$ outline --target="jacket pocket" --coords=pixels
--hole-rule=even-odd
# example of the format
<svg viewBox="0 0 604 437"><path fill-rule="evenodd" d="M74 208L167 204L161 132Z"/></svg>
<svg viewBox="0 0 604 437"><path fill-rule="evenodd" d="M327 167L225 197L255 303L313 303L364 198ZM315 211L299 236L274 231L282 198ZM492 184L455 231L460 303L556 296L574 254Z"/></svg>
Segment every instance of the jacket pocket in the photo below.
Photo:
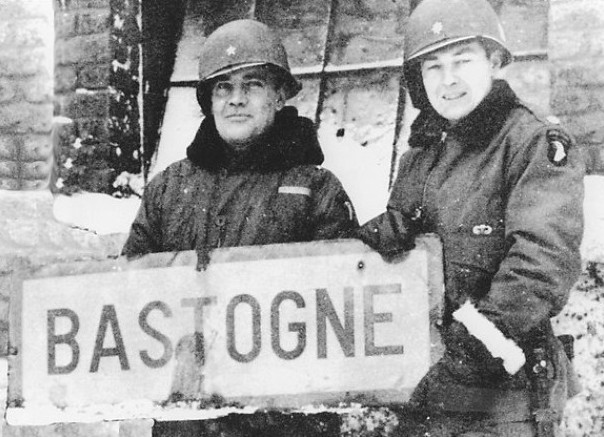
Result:
<svg viewBox="0 0 604 437"><path fill-rule="evenodd" d="M272 203L268 217L268 231L272 236L273 242L289 242L306 241L311 231L309 212L311 201L310 196L306 193L311 191L304 187L280 187Z"/></svg>
<svg viewBox="0 0 604 437"><path fill-rule="evenodd" d="M495 230L487 235L461 231L453 233L445 239L445 277L447 290L451 299L461 304L469 297L479 299L485 296L489 291L492 279L505 255L505 243L503 230Z"/></svg>

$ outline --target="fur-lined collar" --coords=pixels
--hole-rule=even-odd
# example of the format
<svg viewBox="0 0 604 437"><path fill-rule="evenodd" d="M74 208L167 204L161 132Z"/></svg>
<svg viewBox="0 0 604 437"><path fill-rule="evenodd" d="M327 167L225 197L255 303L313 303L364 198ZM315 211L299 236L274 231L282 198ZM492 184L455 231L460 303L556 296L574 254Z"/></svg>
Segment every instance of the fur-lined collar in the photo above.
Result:
<svg viewBox="0 0 604 437"><path fill-rule="evenodd" d="M187 157L195 164L203 168L211 170L227 169L231 171L245 171L250 170L262 172L267 172L288 169L298 165L318 165L323 162L324 156L319 144L314 124L309 118L299 117L296 108L288 106L277 113L274 125L264 140L244 151L238 153L232 150L220 137L216 129L213 116L209 116L204 119L192 143L187 149Z"/></svg>
<svg viewBox="0 0 604 437"><path fill-rule="evenodd" d="M511 110L521 104L514 92L504 80L495 80L492 89L478 106L472 112L453 127L449 127L447 120L437 114L432 107L421 111L412 124L409 142L410 147L426 147L440 140L444 131L454 135L462 141L472 147L486 147L503 126Z"/></svg>

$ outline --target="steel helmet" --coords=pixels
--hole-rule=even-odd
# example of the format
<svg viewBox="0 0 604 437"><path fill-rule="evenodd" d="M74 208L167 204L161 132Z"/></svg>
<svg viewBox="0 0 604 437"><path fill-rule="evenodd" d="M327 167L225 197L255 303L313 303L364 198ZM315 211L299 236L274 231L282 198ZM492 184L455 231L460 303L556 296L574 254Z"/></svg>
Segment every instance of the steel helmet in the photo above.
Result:
<svg viewBox="0 0 604 437"><path fill-rule="evenodd" d="M424 104L424 96L416 94L423 89L417 60L422 56L447 46L457 43L478 38L499 48L502 54L502 67L512 62L512 55L507 47L503 27L495 11L486 0L423 0L410 15L405 32L404 51L404 71L406 80L414 105L419 108Z"/></svg>
<svg viewBox="0 0 604 437"><path fill-rule="evenodd" d="M288 99L296 95L302 87L291 74L285 49L280 39L269 27L262 23L251 19L243 19L229 22L221 26L208 36L201 48L199 64L199 81L197 89L197 99L203 111L207 114L211 106L208 85L213 78L244 68L260 65L269 65L282 75L286 97Z"/></svg>

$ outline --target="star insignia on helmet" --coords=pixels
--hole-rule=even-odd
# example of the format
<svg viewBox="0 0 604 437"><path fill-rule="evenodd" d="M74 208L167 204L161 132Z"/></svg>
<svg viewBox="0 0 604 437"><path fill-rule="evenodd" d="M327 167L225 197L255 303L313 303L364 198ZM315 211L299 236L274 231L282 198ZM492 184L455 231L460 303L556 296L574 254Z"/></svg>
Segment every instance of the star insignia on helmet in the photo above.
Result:
<svg viewBox="0 0 604 437"><path fill-rule="evenodd" d="M236 47L235 47L231 45L226 49L226 54L230 56L231 56L235 55L236 51Z"/></svg>
<svg viewBox="0 0 604 437"><path fill-rule="evenodd" d="M434 34L439 34L442 32L443 28L443 23L439 21L434 23L431 29Z"/></svg>

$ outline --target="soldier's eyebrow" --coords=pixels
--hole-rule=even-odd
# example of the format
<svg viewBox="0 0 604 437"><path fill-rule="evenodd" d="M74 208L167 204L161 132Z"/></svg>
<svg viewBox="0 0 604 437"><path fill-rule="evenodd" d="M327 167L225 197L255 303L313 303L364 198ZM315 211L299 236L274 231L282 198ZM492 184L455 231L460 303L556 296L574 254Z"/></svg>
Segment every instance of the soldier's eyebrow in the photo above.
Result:
<svg viewBox="0 0 604 437"><path fill-rule="evenodd" d="M476 47L470 44L462 45L457 47L453 48L452 55L455 56L474 53L476 52ZM438 54L426 54L422 61L433 61L438 60Z"/></svg>
<svg viewBox="0 0 604 437"><path fill-rule="evenodd" d="M247 80L252 79L257 79L265 81L269 80L270 76L269 72L263 69L261 70L254 70L247 73L242 77Z"/></svg>
<svg viewBox="0 0 604 437"><path fill-rule="evenodd" d="M212 83L214 84L218 82L222 82L227 81L230 79L230 75L228 74L225 74L217 76L213 78L212 79Z"/></svg>

